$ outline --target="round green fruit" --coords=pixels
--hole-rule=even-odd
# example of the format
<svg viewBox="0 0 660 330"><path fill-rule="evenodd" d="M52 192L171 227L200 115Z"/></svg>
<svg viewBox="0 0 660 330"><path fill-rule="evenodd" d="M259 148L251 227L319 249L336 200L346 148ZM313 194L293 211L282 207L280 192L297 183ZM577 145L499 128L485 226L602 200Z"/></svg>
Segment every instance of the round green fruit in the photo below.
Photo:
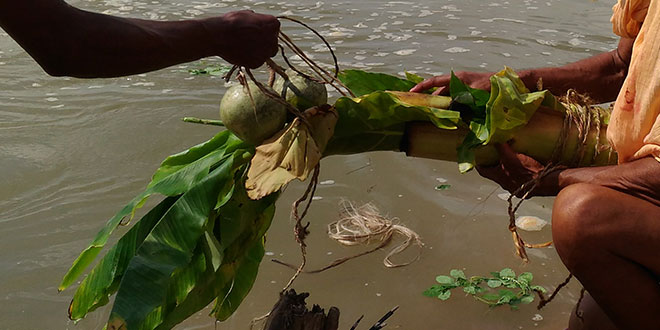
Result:
<svg viewBox="0 0 660 330"><path fill-rule="evenodd" d="M286 107L282 104L264 94L253 82L248 82L249 91L252 96L252 100L247 92L247 88L241 85L236 85L228 89L221 101L220 108L220 117L225 126L233 133L242 140L253 145L258 145L266 139L271 137L280 130L284 126L287 115ZM264 86L268 89L271 87Z"/></svg>
<svg viewBox="0 0 660 330"><path fill-rule="evenodd" d="M287 69L286 72L290 81L286 81L280 76L276 79L273 87L276 92L281 95L291 104L299 110L303 111L309 108L327 103L328 96L325 84L320 83L309 79L291 69Z"/></svg>

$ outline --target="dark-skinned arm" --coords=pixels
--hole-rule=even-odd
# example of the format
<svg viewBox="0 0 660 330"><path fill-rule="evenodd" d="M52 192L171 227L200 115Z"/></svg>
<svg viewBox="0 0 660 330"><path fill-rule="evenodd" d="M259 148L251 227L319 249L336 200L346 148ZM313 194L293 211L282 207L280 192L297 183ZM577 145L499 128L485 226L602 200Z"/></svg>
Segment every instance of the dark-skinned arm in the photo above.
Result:
<svg viewBox="0 0 660 330"><path fill-rule="evenodd" d="M549 184L557 186L557 191L569 185L577 183L589 183L599 185L623 192L630 195L643 199L660 206L660 162L652 157L646 157L640 159L618 165L589 168L576 168L563 170L556 174L556 183L551 181Z"/></svg>
<svg viewBox="0 0 660 330"><path fill-rule="evenodd" d="M558 194L560 190L572 184L581 183L586 183L598 185L617 190L648 201L660 206L660 162L651 156L618 165L562 169L558 169L541 178L539 184L530 196L553 196ZM543 169L542 165L530 157L513 151L509 145L500 143L496 147L500 155L500 164L492 167L476 167L481 175L496 182L506 190L514 192L524 183L538 178Z"/></svg>
<svg viewBox="0 0 660 330"><path fill-rule="evenodd" d="M632 47L634 39L621 38L616 49L608 52L601 53L592 57L559 67L528 70L519 72L520 77L528 88L535 91L537 82L541 78L543 87L555 95L564 95L569 89L573 89L583 94L587 94L598 103L614 101L625 79L632 54Z"/></svg>
<svg viewBox="0 0 660 330"><path fill-rule="evenodd" d="M558 67L541 68L518 71L519 76L530 90L536 90L537 83L541 78L544 88L549 90L555 95L564 95L568 89L574 89L581 93L587 94L597 102L609 102L615 99L626 75L632 53L632 47L634 40L622 38L615 50L599 54L586 59ZM474 88L489 90L491 72L473 72L461 71L455 73L461 80ZM429 78L413 87L410 91L421 92L434 87L438 87L434 94L447 94L450 75L442 75Z"/></svg>
<svg viewBox="0 0 660 330"><path fill-rule="evenodd" d="M60 0L0 0L0 26L13 38L51 75L88 78L95 77L114 77L147 72L209 56L220 56L231 63L255 69L277 52L277 37L279 30L279 23L275 17L246 11L232 12L221 16L194 20L174 21L156 21L112 16L85 11L71 6Z"/></svg>

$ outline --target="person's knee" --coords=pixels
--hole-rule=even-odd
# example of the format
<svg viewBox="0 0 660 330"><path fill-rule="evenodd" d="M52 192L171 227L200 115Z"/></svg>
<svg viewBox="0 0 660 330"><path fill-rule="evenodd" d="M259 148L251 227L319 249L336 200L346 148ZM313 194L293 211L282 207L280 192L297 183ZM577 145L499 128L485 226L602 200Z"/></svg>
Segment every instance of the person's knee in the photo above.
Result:
<svg viewBox="0 0 660 330"><path fill-rule="evenodd" d="M596 210L603 210L603 198L602 191L603 187L595 185L581 183L568 186L559 193L554 203L552 217L553 242L567 267L571 269L574 265L582 263L596 248L600 239L598 228L602 213Z"/></svg>

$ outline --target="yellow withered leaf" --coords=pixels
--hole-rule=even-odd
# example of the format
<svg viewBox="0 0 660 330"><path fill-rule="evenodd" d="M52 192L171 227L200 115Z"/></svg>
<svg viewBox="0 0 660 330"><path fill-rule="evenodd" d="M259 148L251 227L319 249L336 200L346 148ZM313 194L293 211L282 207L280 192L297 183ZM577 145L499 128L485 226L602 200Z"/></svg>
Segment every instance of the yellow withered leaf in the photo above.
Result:
<svg viewBox="0 0 660 330"><path fill-rule="evenodd" d="M246 189L250 198L254 200L259 199L279 190L285 185L294 179L305 180L318 164L327 143L333 135L338 116L334 108L328 105L312 107L303 113L309 126L299 118L295 119L285 128L256 148L256 153L251 162L246 183Z"/></svg>

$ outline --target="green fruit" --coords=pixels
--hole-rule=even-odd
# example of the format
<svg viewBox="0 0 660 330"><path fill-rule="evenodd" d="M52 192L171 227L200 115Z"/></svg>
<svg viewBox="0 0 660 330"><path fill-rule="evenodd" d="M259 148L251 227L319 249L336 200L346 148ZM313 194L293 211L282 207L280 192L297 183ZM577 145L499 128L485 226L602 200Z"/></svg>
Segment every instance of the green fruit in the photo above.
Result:
<svg viewBox="0 0 660 330"><path fill-rule="evenodd" d="M226 127L233 133L242 140L253 145L258 145L266 139L271 137L276 133L284 126L287 115L287 111L284 105L262 93L256 85L252 82L248 82L249 91L252 96L252 101L247 92L247 88L241 85L237 85L229 88L221 100L220 109L220 117ZM264 86L268 89L271 87Z"/></svg>
<svg viewBox="0 0 660 330"><path fill-rule="evenodd" d="M302 111L303 111L309 108L327 103L327 91L324 84L308 79L296 72L290 69L285 71L289 78L289 81L285 81L280 75L276 80L273 87L276 92L281 95L292 105Z"/></svg>

